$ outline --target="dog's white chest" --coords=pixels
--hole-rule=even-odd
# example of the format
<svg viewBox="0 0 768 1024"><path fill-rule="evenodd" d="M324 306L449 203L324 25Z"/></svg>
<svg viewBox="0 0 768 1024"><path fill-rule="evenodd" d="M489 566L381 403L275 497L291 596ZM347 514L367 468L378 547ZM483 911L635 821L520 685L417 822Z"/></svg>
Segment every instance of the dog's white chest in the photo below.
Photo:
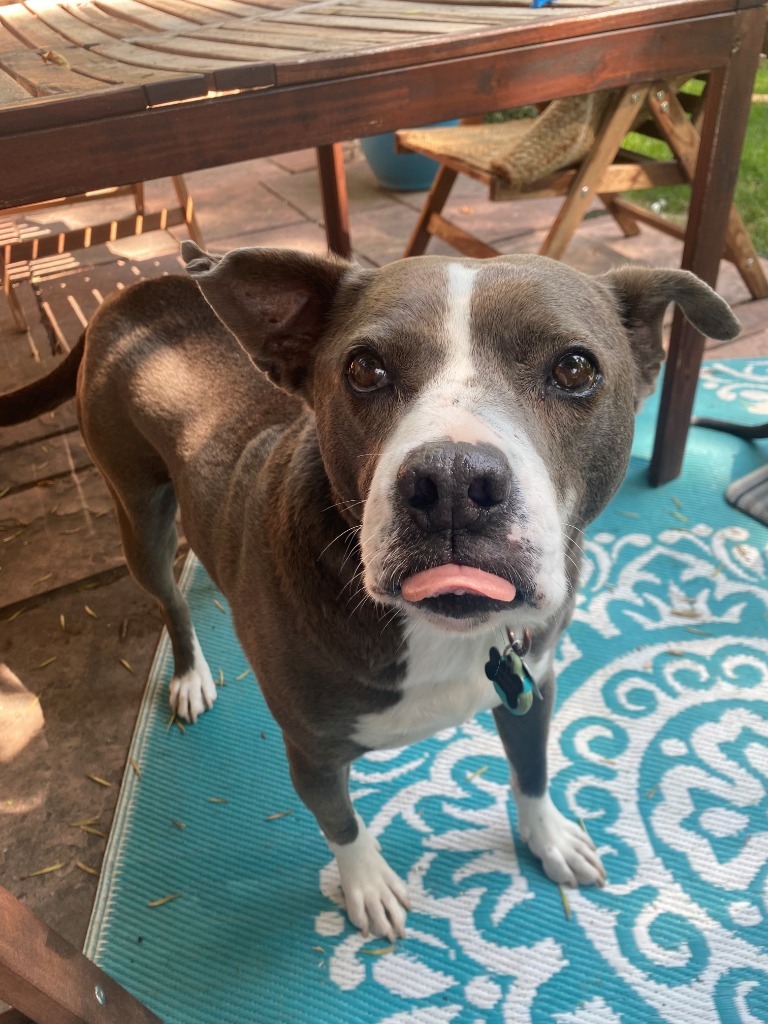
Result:
<svg viewBox="0 0 768 1024"><path fill-rule="evenodd" d="M501 631L470 636L446 634L417 622L408 638L408 671L402 685L402 696L397 704L383 712L361 716L356 724L352 739L366 747L376 749L404 746L432 735L444 728L459 725L480 711L499 705L499 699L484 670L490 646L502 644Z"/></svg>

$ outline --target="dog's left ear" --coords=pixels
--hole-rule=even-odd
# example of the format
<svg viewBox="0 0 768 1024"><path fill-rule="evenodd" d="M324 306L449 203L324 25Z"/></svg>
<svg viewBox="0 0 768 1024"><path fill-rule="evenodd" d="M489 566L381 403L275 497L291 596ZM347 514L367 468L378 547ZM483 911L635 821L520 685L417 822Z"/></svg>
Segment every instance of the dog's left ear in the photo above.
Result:
<svg viewBox="0 0 768 1024"><path fill-rule="evenodd" d="M665 310L670 303L675 303L690 323L703 334L715 339L728 340L738 335L741 326L728 305L716 292L692 273L679 270L660 270L626 266L610 272L599 278L612 294L622 321L628 334L635 363L635 405L637 409L652 391L664 356L662 341L662 323Z"/></svg>
<svg viewBox="0 0 768 1024"><path fill-rule="evenodd" d="M192 242L184 241L181 250L189 274L198 284L205 298L222 321L236 337L254 362L276 385L312 400L305 385L309 381L315 346L323 331L342 278L351 270L351 265L339 259L326 259L297 251L265 248L244 248L232 250L223 257L210 256Z"/></svg>

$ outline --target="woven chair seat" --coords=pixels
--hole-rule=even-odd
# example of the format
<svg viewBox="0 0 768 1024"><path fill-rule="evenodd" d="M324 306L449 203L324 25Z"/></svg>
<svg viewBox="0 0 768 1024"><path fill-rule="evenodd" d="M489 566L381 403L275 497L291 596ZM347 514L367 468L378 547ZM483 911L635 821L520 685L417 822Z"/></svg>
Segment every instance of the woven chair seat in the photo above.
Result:
<svg viewBox="0 0 768 1024"><path fill-rule="evenodd" d="M501 178L509 186L523 190L549 175L577 164L590 152L600 128L609 111L617 93L611 90L597 93L564 98L554 101L537 117L498 123L401 131L397 135L399 145L436 158L452 158L483 175Z"/></svg>
<svg viewBox="0 0 768 1024"><path fill-rule="evenodd" d="M445 158L461 162L480 174L490 177L494 175L493 164L498 158L500 153L514 150L528 133L535 119L528 118L499 123L467 125L448 127L401 130L397 132L398 146L440 159Z"/></svg>

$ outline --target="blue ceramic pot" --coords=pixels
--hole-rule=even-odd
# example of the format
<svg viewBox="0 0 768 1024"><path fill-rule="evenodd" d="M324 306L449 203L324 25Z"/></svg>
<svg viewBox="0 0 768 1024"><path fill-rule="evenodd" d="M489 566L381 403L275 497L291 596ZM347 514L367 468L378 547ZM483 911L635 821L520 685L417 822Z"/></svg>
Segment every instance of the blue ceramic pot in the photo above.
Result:
<svg viewBox="0 0 768 1024"><path fill-rule="evenodd" d="M380 184L389 189L397 191L409 191L426 190L430 187L439 166L437 162L420 154L412 153L398 153L395 149L395 132L360 138L361 147L370 167ZM453 125L459 123L455 120L441 123L447 125Z"/></svg>

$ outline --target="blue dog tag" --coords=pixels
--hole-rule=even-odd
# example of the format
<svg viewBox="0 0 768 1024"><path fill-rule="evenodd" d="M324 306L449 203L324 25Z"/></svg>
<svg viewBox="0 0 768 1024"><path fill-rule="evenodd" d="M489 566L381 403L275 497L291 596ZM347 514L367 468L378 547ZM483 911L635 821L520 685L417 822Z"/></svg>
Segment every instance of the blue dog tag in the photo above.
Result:
<svg viewBox="0 0 768 1024"><path fill-rule="evenodd" d="M490 649L488 661L485 666L485 674L492 682L497 694L504 705L513 715L525 715L532 706L534 694L541 700L541 695L535 682L523 659L509 645L502 655L495 646Z"/></svg>

